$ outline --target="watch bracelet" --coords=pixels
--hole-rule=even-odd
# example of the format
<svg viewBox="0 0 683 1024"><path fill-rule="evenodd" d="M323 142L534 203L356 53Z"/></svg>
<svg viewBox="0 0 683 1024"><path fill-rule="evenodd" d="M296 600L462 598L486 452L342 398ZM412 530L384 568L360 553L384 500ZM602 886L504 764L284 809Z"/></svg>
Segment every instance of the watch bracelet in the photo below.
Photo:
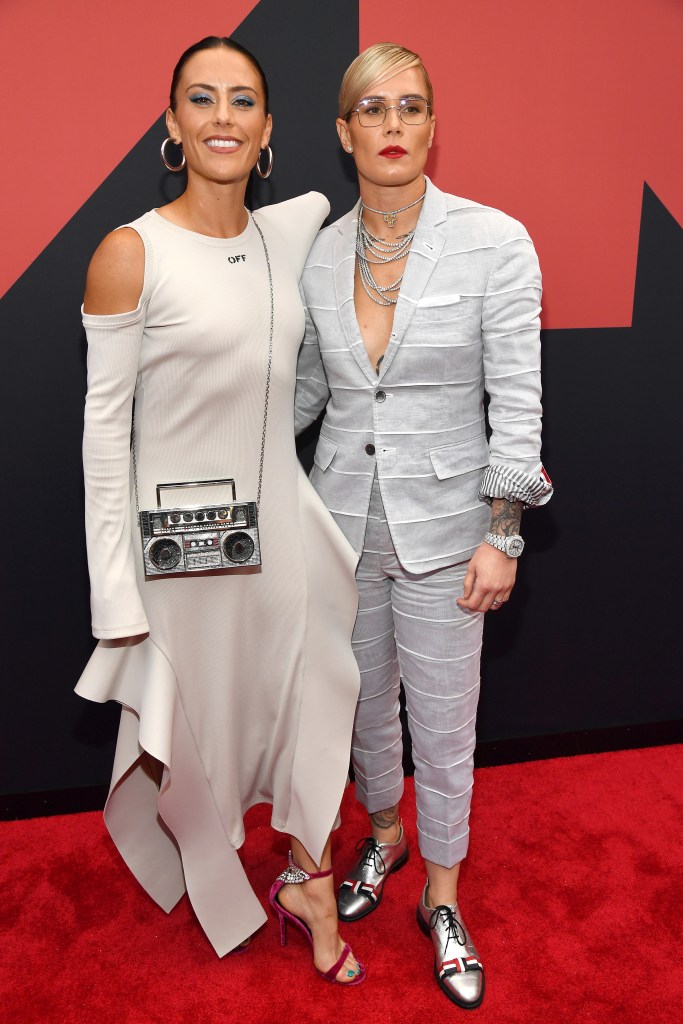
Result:
<svg viewBox="0 0 683 1024"><path fill-rule="evenodd" d="M489 531L488 530L484 537L484 541L503 553L509 558L514 558L519 556L510 555L507 549L507 541L511 539L510 537L494 534ZM523 546L523 541L520 535L513 535L516 537L520 537Z"/></svg>

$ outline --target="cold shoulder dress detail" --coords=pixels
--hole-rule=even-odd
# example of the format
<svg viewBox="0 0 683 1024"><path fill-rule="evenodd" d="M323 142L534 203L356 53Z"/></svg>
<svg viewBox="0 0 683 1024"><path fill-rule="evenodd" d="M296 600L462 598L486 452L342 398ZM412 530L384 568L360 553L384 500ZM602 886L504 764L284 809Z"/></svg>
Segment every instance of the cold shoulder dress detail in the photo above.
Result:
<svg viewBox="0 0 683 1024"><path fill-rule="evenodd" d="M297 355L305 324L297 283L313 238L329 207L323 196L313 193L254 213L268 246L273 276L275 317L272 374L259 527L263 567L199 576L144 579L129 444L133 398L140 509L155 508L157 483L235 477L238 501L256 499L270 320L269 286L263 245L251 218L243 234L231 239L210 238L175 226L153 210L131 224L145 243L144 288L137 310L116 316L83 315L88 338L88 381L84 441L86 520L94 634L100 641L76 688L90 701L120 701L122 713L105 821L118 849L144 888L168 912L186 890L205 933L221 957L253 932L267 919L235 853L244 840L243 814L254 803L272 803L272 826L299 839L317 862L335 821L346 780L359 677L350 644L357 603L354 575L356 557L299 466L294 445L293 404ZM202 490L167 492L170 503L189 505L221 500L226 491Z"/></svg>

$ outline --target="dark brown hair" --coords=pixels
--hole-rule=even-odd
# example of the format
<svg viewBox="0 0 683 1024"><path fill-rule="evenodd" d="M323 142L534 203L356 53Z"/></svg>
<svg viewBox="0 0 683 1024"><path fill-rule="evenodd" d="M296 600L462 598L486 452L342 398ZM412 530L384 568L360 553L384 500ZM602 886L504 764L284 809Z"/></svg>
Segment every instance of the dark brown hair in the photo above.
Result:
<svg viewBox="0 0 683 1024"><path fill-rule="evenodd" d="M244 56L251 64L259 76L264 95L265 107L265 114L269 114L269 98L268 85L263 69L252 53L238 43L228 37L208 36L186 49L177 62L173 73L170 91L170 107L174 112L176 108L176 92L180 76L187 61L196 53L207 49L224 48L232 50Z"/></svg>

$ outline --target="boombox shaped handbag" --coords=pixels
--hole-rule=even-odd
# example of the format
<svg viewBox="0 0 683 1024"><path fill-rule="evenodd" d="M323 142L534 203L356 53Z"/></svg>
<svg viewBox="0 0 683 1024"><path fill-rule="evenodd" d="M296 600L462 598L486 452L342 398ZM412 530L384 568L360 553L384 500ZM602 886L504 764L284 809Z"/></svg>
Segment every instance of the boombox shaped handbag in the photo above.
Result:
<svg viewBox="0 0 683 1024"><path fill-rule="evenodd" d="M211 570L230 569L261 564L258 524L258 505L255 501L236 502L235 479L226 478L222 480L201 481L157 485L157 510L138 512L142 542L145 576L150 577L169 574L182 575ZM165 488L186 488L226 484L232 485L232 501L210 505L168 508L161 508L161 490Z"/></svg>

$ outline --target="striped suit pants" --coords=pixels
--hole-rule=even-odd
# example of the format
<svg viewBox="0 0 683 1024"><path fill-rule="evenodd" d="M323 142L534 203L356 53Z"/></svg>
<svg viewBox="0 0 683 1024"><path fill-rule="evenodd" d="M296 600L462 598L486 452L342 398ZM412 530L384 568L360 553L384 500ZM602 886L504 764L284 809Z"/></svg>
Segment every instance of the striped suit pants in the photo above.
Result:
<svg viewBox="0 0 683 1024"><path fill-rule="evenodd" d="M463 611L454 603L462 594L467 562L421 574L408 573L399 563L387 523L377 477L372 490L364 548L357 570L359 609L352 643L361 674L361 691L355 719L352 754L357 797L370 814L397 804L403 795L402 738L399 710L400 681L404 688L414 764L419 844L423 857L448 869L462 860L467 852L483 619L483 614Z"/></svg>

